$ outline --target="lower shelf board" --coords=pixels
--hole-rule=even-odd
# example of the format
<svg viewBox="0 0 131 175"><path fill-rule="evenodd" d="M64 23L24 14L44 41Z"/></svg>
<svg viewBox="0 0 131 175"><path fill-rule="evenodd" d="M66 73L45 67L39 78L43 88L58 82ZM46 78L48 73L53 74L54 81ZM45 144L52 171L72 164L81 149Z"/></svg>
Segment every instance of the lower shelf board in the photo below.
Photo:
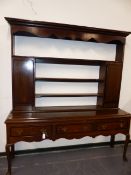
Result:
<svg viewBox="0 0 131 175"><path fill-rule="evenodd" d="M81 106L53 106L37 107L38 106L34 107L34 108L32 112L55 112L64 111L62 112L66 111L64 112L69 111L96 111L100 110L98 111L107 110L111 111L110 110L109 108L104 108L100 106L96 105L83 105ZM113 113L113 111L118 111L118 110L117 108L113 108L111 109Z"/></svg>

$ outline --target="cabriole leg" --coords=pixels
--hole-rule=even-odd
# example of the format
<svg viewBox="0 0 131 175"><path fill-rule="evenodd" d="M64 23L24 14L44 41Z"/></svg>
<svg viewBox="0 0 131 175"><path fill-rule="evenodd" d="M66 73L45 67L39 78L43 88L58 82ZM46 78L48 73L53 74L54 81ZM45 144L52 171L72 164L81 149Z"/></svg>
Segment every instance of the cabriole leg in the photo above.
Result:
<svg viewBox="0 0 131 175"><path fill-rule="evenodd" d="M11 145L11 158L13 159L15 156L15 145L13 145L15 144Z"/></svg>
<svg viewBox="0 0 131 175"><path fill-rule="evenodd" d="M126 152L127 152L128 142L129 144L130 135L128 133L126 136L125 144L124 145L123 158L124 161L127 161Z"/></svg>
<svg viewBox="0 0 131 175"><path fill-rule="evenodd" d="M110 144L111 147L113 148L114 147L115 135L111 135Z"/></svg>
<svg viewBox="0 0 131 175"><path fill-rule="evenodd" d="M11 153L11 147L12 145L11 144L7 144L6 146L6 150L7 160L8 167L6 175L11 175L11 156L12 158Z"/></svg>

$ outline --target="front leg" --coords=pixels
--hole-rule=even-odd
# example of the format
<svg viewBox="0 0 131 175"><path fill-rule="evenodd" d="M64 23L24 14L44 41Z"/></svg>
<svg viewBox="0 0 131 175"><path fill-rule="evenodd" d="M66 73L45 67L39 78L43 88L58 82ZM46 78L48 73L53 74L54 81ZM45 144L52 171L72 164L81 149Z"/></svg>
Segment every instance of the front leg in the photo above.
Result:
<svg viewBox="0 0 131 175"><path fill-rule="evenodd" d="M13 159L15 156L15 145L13 143L11 146L11 158Z"/></svg>
<svg viewBox="0 0 131 175"><path fill-rule="evenodd" d="M114 147L115 135L111 135L110 144L111 147L113 148Z"/></svg>
<svg viewBox="0 0 131 175"><path fill-rule="evenodd" d="M6 144L6 149L7 161L8 167L6 175L11 175L11 157L12 159L11 150L11 146L13 145L9 144Z"/></svg>
<svg viewBox="0 0 131 175"><path fill-rule="evenodd" d="M126 136L125 144L124 145L123 158L124 161L127 161L126 152L127 152L128 142L129 144L130 135L128 133Z"/></svg>

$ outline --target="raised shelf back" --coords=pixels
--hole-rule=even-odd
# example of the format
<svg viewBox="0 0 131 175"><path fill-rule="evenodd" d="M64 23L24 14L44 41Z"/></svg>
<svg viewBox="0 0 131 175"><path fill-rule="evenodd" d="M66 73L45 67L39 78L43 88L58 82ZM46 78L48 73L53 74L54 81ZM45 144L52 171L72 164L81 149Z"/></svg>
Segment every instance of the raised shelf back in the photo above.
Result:
<svg viewBox="0 0 131 175"><path fill-rule="evenodd" d="M98 106L102 108L116 108L118 107L120 91L121 80L123 63L124 51L125 40L126 36L130 34L129 32L120 31L94 28L81 26L71 25L46 22L39 22L26 20L22 20L13 18L5 18L10 23L11 27L12 41L12 62L13 94L13 110L30 111L36 111L40 109L35 107L35 97L41 98L42 97L69 97L88 96L97 97L97 104L95 108ZM15 46L15 42L14 37L17 36L40 37L49 38L69 40L79 41L94 42L112 44L112 43L116 44L116 54L115 61L91 60L75 59L57 58L45 57L23 56L15 55L14 50ZM35 67L36 63L45 64L43 63L54 64L81 65L93 65L100 66L99 77L98 79L86 78L88 79L72 78L58 78L50 77L52 78L44 77L35 77ZM39 94L35 94L35 82L39 81L60 82L90 82L88 83L97 82L98 84L98 93L82 93L74 94L76 93L51 94L43 93ZM32 69L28 69L25 65L30 63ZM92 108L90 105L86 108Z"/></svg>

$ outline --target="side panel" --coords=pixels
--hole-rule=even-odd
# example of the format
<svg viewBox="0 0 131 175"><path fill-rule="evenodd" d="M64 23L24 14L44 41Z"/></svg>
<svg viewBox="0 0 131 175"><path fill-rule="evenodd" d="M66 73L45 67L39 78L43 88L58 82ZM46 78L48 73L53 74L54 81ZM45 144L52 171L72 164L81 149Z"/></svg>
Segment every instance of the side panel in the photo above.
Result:
<svg viewBox="0 0 131 175"><path fill-rule="evenodd" d="M13 60L13 104L14 110L30 110L34 104L34 60L31 58L26 58L14 57Z"/></svg>
<svg viewBox="0 0 131 175"><path fill-rule="evenodd" d="M99 78L101 80L98 84L98 93L103 94L103 96L101 97L97 97L97 105L99 106L103 106L103 102L104 98L103 99L104 95L105 86L106 76L106 63L105 63L101 65L100 64Z"/></svg>
<svg viewBox="0 0 131 175"><path fill-rule="evenodd" d="M105 88L104 97L103 106L106 107L118 107L119 100L120 90L121 84L122 68L122 63L109 63L108 65L107 63L106 77Z"/></svg>

